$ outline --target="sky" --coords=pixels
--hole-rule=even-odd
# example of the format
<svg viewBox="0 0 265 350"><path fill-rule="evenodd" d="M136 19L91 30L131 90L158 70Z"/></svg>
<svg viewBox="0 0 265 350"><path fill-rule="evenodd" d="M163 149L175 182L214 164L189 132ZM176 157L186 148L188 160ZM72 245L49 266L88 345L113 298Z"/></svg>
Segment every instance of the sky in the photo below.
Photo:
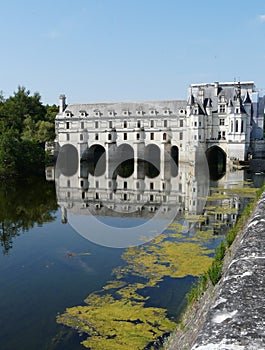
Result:
<svg viewBox="0 0 265 350"><path fill-rule="evenodd" d="M0 88L6 98L13 94L19 85L24 86L32 92L39 92L44 104L58 104L58 97L61 93L66 95L68 103L186 99L188 86L193 83L209 83L217 81L254 81L257 88L265 94L265 0L224 0L220 1L200 0L50 0L41 1L25 0L1 0L0 5Z"/></svg>

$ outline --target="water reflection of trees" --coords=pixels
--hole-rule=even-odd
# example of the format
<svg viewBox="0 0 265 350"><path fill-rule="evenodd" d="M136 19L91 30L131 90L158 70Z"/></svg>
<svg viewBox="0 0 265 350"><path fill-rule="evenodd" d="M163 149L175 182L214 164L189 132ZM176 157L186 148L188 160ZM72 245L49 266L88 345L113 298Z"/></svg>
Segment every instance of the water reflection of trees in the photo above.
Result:
<svg viewBox="0 0 265 350"><path fill-rule="evenodd" d="M0 241L4 255L8 253L12 247L13 238L30 229L36 224L39 226L46 222L50 222L55 219L54 212L57 208L56 196L53 183L49 183L41 178L29 178L25 179L11 179L0 182Z"/></svg>

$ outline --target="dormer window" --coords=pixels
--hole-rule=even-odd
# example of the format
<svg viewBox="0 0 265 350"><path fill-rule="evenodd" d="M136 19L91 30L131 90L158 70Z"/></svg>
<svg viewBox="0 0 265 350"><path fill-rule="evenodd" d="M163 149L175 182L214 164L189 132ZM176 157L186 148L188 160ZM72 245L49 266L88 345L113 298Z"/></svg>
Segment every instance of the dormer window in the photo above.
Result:
<svg viewBox="0 0 265 350"><path fill-rule="evenodd" d="M124 116L128 116L129 115L129 111L128 110L124 110L123 113Z"/></svg>
<svg viewBox="0 0 265 350"><path fill-rule="evenodd" d="M143 115L143 111L141 110L137 110L136 113L138 115Z"/></svg>
<svg viewBox="0 0 265 350"><path fill-rule="evenodd" d="M164 109L164 113L163 111L164 115L169 115L170 114L170 110L168 109Z"/></svg>
<svg viewBox="0 0 265 350"><path fill-rule="evenodd" d="M99 110L95 110L95 116L99 117L100 115L100 111Z"/></svg>
<svg viewBox="0 0 265 350"><path fill-rule="evenodd" d="M68 111L65 111L67 117L71 117L72 115L71 111L67 110Z"/></svg>
<svg viewBox="0 0 265 350"><path fill-rule="evenodd" d="M219 112L221 113L225 113L226 109L226 108L225 104L221 104L219 107Z"/></svg>
<svg viewBox="0 0 265 350"><path fill-rule="evenodd" d="M81 117L85 117L87 115L86 111L82 110L81 111L80 109L79 114Z"/></svg>
<svg viewBox="0 0 265 350"><path fill-rule="evenodd" d="M153 109L152 109L149 111L150 115L155 115L156 113L157 112Z"/></svg>
<svg viewBox="0 0 265 350"><path fill-rule="evenodd" d="M110 116L114 116L114 111L109 111L108 114Z"/></svg>

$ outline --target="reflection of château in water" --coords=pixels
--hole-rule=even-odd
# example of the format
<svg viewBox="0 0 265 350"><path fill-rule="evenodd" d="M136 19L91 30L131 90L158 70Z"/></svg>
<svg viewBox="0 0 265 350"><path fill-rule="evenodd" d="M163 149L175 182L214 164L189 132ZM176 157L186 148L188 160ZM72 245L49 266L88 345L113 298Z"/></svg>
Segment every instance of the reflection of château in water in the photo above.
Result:
<svg viewBox="0 0 265 350"><path fill-rule="evenodd" d="M166 170L159 172L154 166L150 171L150 164L146 162L137 163L138 173L135 177L134 165L134 161L126 164L120 164L117 168L112 177L106 177L106 171L99 174L95 174L94 167L86 161L81 161L79 168L76 174L70 176L59 172L57 179L57 193L58 203L63 210L63 216L68 209L72 214L118 217L140 217L145 218L152 217L160 209L165 217L172 211L181 213L187 211L196 214L202 211L204 202L197 199L208 194L209 183L206 176L196 176L197 168L186 163L181 163L176 174L166 171L170 168L170 163L165 165Z"/></svg>
<svg viewBox="0 0 265 350"><path fill-rule="evenodd" d="M216 233L222 228L235 225L238 213L244 206L245 199L235 195L222 200L210 201L205 205L205 199L209 193L209 182L201 166L197 168L186 163L179 163L178 174L164 178L159 174L154 177L146 176L139 178L132 176L126 177L116 174L115 179L107 179L104 174L97 176L90 174L87 162L81 162L77 173L70 176L59 173L57 180L57 199L62 211L62 221L67 223L67 212L76 215L89 215L105 217L136 218L152 218L159 209L165 217L173 211L176 215L176 219L184 219L193 215L202 215L205 220L197 223L197 228L208 231L210 226ZM218 183L211 183L211 186L220 186L225 189L232 187L237 183L241 184L245 180L243 171L227 173ZM210 206L218 207L220 211L215 213L211 213ZM194 226L194 220L187 223L189 227ZM49 168L47 176L52 176ZM83 171L83 177L79 175Z"/></svg>

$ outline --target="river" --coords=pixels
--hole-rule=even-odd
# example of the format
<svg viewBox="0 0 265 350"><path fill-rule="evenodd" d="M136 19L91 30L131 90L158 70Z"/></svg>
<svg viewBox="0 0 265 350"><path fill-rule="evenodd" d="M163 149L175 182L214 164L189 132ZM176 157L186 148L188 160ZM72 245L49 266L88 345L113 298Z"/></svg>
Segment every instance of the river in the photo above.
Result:
<svg viewBox="0 0 265 350"><path fill-rule="evenodd" d="M39 178L3 181L0 186L0 235L2 252L0 256L0 311L0 341L2 350L48 350L72 350L83 349L82 340L87 348L98 349L143 349L157 338L173 329L178 318L186 303L185 296L196 279L209 266L215 248L223 238L226 231L235 224L238 215L251 198L255 196L255 187L260 187L264 181L264 175L242 170L227 172L217 181L197 179L195 169L180 169L179 173L167 183L155 177L137 179L139 185L134 181L134 192L129 178L116 178L115 183L102 183L103 177L91 180L89 185L80 180L61 176L59 183ZM53 179L53 168L47 170L48 178ZM94 334L87 341L87 333ZM123 238L129 232L131 237ZM122 179L122 189L118 181ZM159 212L160 216L153 218Z"/></svg>

